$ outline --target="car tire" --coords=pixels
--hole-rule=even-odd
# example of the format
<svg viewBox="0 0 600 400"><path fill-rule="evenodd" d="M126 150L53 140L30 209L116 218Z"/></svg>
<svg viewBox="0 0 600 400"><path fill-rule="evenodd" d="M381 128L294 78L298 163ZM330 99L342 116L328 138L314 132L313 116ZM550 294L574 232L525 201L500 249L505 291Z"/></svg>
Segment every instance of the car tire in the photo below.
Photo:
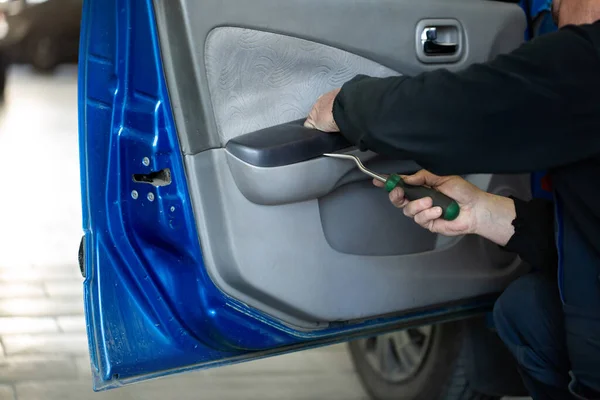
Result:
<svg viewBox="0 0 600 400"><path fill-rule="evenodd" d="M349 349L354 366L364 388L373 400L495 400L501 398L478 393L471 388L465 370L466 365L463 348L463 326L459 321L432 326L409 329L375 337L356 340L349 343ZM399 342L405 346L408 339L415 341L410 357L407 362L407 350L401 347ZM397 356L402 352L404 356ZM413 365L407 365L414 361Z"/></svg>
<svg viewBox="0 0 600 400"><path fill-rule="evenodd" d="M27 50L28 54L28 59L31 64L38 72L47 73L53 72L60 62L60 53L59 44L56 38L48 36L33 36L28 42Z"/></svg>

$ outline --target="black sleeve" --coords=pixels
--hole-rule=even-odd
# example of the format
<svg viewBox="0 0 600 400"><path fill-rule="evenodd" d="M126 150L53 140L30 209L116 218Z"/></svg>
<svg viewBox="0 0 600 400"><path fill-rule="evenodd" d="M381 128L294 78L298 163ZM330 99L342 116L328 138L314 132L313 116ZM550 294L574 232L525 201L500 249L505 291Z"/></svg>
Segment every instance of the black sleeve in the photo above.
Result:
<svg viewBox="0 0 600 400"><path fill-rule="evenodd" d="M518 254L525 261L533 267L543 270L553 270L557 266L558 258L554 235L554 208L552 202L544 199L534 199L528 202L512 197L515 204L516 218L513 222L515 233L504 248L506 250Z"/></svg>
<svg viewBox="0 0 600 400"><path fill-rule="evenodd" d="M600 44L600 22L593 25L578 27L571 26L535 39L509 54L499 56L491 62L473 65L457 73L442 69L423 73L414 77L375 78L360 76L345 84L334 102L334 118L344 136L364 150L368 149L387 156L415 160L423 167L440 174L491 173L516 173L547 169L583 159L600 152L600 72L600 56L594 42Z"/></svg>

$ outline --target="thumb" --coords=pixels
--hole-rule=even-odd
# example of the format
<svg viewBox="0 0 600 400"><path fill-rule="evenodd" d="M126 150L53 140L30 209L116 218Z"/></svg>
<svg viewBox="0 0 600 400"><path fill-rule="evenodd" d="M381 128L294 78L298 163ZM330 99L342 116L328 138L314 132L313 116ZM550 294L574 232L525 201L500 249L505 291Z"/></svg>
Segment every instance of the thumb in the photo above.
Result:
<svg viewBox="0 0 600 400"><path fill-rule="evenodd" d="M435 187L441 184L444 178L436 175L426 170L422 169L413 175L407 176L403 178L405 182L412 185L421 186L423 185L431 187Z"/></svg>

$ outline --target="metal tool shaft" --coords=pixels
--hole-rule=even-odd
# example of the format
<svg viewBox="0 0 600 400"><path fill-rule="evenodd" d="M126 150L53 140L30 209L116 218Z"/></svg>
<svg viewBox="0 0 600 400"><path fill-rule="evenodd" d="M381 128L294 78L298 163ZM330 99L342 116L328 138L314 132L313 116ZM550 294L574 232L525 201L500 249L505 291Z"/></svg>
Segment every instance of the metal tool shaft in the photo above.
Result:
<svg viewBox="0 0 600 400"><path fill-rule="evenodd" d="M452 221L458 217L460 213L460 206L455 200L431 187L423 186L415 186L404 183L400 175L396 174L391 174L387 177L371 171L364 166L359 158L353 155L347 154L336 154L326 153L324 156L354 161L360 170L367 175L384 183L384 188L389 193L399 186L403 189L405 198L411 201L423 198L431 197L433 207L440 207L442 210L442 218L448 221Z"/></svg>
<svg viewBox="0 0 600 400"><path fill-rule="evenodd" d="M368 169L363 165L360 159L356 156L348 154L341 154L325 153L324 156L341 159L353 160L361 171L367 175L381 182L385 183L387 180L387 178Z"/></svg>

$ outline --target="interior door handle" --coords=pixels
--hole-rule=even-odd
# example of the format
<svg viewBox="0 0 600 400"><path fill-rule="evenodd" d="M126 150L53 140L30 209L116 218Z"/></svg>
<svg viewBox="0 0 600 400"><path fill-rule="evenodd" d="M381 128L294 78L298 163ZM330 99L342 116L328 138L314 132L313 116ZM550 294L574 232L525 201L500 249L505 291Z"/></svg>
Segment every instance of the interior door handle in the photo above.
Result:
<svg viewBox="0 0 600 400"><path fill-rule="evenodd" d="M445 55L455 55L458 51L458 43L450 41L444 41L438 40L438 27L426 27L423 31L421 39L422 45L423 53L428 56Z"/></svg>

